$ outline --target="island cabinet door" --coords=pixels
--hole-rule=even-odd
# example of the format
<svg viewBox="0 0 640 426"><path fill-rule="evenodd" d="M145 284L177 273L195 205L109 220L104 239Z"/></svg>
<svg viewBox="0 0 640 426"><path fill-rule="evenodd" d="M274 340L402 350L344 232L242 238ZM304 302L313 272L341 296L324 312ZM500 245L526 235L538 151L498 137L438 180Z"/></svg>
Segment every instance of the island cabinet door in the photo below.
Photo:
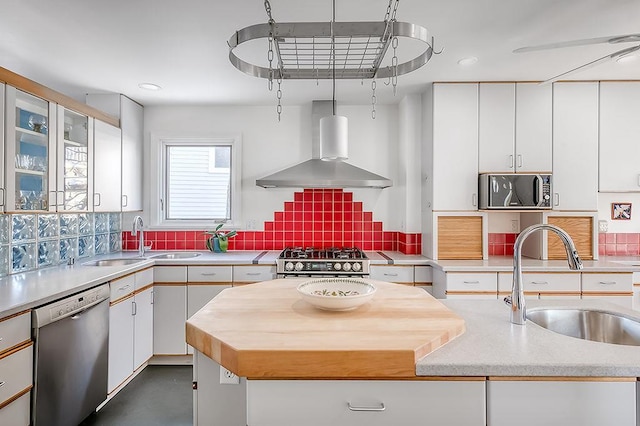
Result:
<svg viewBox="0 0 640 426"><path fill-rule="evenodd" d="M485 381L363 381L301 380L291 381L247 380L247 426L271 426L294 425L317 426L385 426L396 425L411 426L446 425L485 426Z"/></svg>
<svg viewBox="0 0 640 426"><path fill-rule="evenodd" d="M487 424L493 426L514 426L514 418L519 426L561 425L592 426L636 426L636 380L611 382L597 381L503 381L499 379L487 381Z"/></svg>

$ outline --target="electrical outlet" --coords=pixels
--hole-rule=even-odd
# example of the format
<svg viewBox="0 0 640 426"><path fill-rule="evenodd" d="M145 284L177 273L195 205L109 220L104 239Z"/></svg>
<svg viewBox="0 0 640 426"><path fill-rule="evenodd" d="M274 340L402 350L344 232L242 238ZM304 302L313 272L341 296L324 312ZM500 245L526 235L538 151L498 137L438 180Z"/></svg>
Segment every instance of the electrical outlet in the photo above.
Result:
<svg viewBox="0 0 640 426"><path fill-rule="evenodd" d="M513 219L512 221L511 219L511 231L515 233L518 233L519 231L519 222L517 219Z"/></svg>
<svg viewBox="0 0 640 426"><path fill-rule="evenodd" d="M599 228L599 232L605 233L608 232L608 221L606 220L599 220L598 223Z"/></svg>
<svg viewBox="0 0 640 426"><path fill-rule="evenodd" d="M222 366L220 366L220 384L239 384L239 377L235 374Z"/></svg>

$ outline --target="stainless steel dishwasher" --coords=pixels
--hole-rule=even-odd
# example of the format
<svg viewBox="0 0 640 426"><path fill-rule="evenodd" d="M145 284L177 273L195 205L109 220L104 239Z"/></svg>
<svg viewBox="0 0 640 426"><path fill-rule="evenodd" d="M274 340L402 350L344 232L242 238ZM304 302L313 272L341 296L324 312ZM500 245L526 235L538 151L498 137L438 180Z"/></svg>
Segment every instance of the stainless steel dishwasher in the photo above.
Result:
<svg viewBox="0 0 640 426"><path fill-rule="evenodd" d="M35 363L32 414L32 425L37 426L76 426L94 411L107 398L108 346L109 324L109 285L105 284L33 310L33 322L35 341Z"/></svg>

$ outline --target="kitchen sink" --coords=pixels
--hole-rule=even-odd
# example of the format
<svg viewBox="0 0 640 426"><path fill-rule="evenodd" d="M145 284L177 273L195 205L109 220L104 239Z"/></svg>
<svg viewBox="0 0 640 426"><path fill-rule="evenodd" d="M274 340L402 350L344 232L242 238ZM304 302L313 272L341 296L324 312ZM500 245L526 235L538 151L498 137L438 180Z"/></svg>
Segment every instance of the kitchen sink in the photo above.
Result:
<svg viewBox="0 0 640 426"><path fill-rule="evenodd" d="M184 259L197 257L201 255L201 253L195 252L176 252L174 253L168 253L151 256L154 258L157 259Z"/></svg>
<svg viewBox="0 0 640 426"><path fill-rule="evenodd" d="M107 259L91 261L85 262L81 265L90 266L118 266L134 264L148 259L145 258L115 258L113 259Z"/></svg>
<svg viewBox="0 0 640 426"><path fill-rule="evenodd" d="M568 336L592 341L624 345L640 346L640 321L635 320L613 312L583 309L565 309L547 308L545 309L532 309L527 312L527 319L542 327L554 332Z"/></svg>

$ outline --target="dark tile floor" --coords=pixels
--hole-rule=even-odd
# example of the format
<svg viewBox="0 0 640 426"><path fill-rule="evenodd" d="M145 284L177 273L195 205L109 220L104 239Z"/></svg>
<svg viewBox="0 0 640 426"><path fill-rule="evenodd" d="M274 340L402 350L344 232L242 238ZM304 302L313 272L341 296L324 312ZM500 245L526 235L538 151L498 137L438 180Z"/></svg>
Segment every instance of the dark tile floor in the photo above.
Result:
<svg viewBox="0 0 640 426"><path fill-rule="evenodd" d="M193 425L192 397L192 366L161 366L155 365L147 367L100 410L85 420L80 426L189 426Z"/></svg>

